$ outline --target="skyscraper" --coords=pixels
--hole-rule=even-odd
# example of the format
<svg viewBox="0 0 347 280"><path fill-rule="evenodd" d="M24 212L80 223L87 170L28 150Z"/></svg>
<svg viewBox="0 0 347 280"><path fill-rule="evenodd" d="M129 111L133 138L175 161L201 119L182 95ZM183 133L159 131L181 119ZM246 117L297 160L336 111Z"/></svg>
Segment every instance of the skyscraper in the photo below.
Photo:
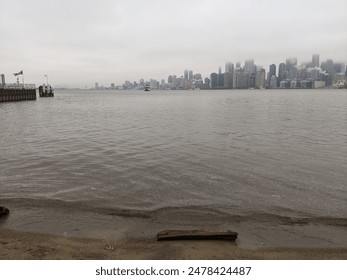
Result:
<svg viewBox="0 0 347 280"><path fill-rule="evenodd" d="M269 78L273 77L271 76L276 76L276 65L275 64L271 64L269 68Z"/></svg>
<svg viewBox="0 0 347 280"><path fill-rule="evenodd" d="M193 79L193 71L191 70L189 70L188 75L188 79L191 80Z"/></svg>
<svg viewBox="0 0 347 280"><path fill-rule="evenodd" d="M335 74L334 63L332 59L327 59L325 67L327 68L325 69L328 74L327 81L327 86L331 86L333 82L333 77Z"/></svg>
<svg viewBox="0 0 347 280"><path fill-rule="evenodd" d="M206 77L204 80L204 83L208 89L210 86L210 79Z"/></svg>
<svg viewBox="0 0 347 280"><path fill-rule="evenodd" d="M233 88L233 78L234 68L234 64L230 62L227 62L225 65L224 83L224 88L231 89Z"/></svg>
<svg viewBox="0 0 347 280"><path fill-rule="evenodd" d="M286 65L284 63L280 63L279 65L278 78L278 87L280 84L280 82L286 79Z"/></svg>
<svg viewBox="0 0 347 280"><path fill-rule="evenodd" d="M199 73L195 74L194 74L193 78L196 80L202 80L202 75Z"/></svg>
<svg viewBox="0 0 347 280"><path fill-rule="evenodd" d="M265 88L265 69L261 69L260 71L257 71L256 75L255 84L255 88L261 88L259 89Z"/></svg>
<svg viewBox="0 0 347 280"><path fill-rule="evenodd" d="M269 67L268 78L267 84L270 85L270 81L272 77L272 76L276 76L276 66L275 64L271 64Z"/></svg>
<svg viewBox="0 0 347 280"><path fill-rule="evenodd" d="M213 89L217 88L218 84L218 74L216 73L211 73L210 76L210 84L212 89Z"/></svg>
<svg viewBox="0 0 347 280"><path fill-rule="evenodd" d="M217 82L218 88L223 88L224 86L224 73L219 73L218 75Z"/></svg>
<svg viewBox="0 0 347 280"><path fill-rule="evenodd" d="M172 78L172 87L175 88L176 88L178 84L177 80L177 76L175 75L173 75Z"/></svg>
<svg viewBox="0 0 347 280"><path fill-rule="evenodd" d="M184 79L187 80L188 80L189 76L189 71L188 70L184 70Z"/></svg>
<svg viewBox="0 0 347 280"><path fill-rule="evenodd" d="M271 88L275 88L279 87L277 85L277 79L275 75L271 76L273 77L270 77L269 87Z"/></svg>
<svg viewBox="0 0 347 280"><path fill-rule="evenodd" d="M228 89L232 89L233 79L233 74L230 72L225 72L224 75L224 88Z"/></svg>
<svg viewBox="0 0 347 280"><path fill-rule="evenodd" d="M292 67L291 69L290 67L288 74L288 78L291 80L296 80L298 77L298 71L296 67Z"/></svg>
<svg viewBox="0 0 347 280"><path fill-rule="evenodd" d="M245 89L249 88L250 74L248 72L244 72L238 71L236 73L236 88L239 89Z"/></svg>
<svg viewBox="0 0 347 280"><path fill-rule="evenodd" d="M246 60L245 63L244 68L244 72L246 72L250 74L252 74L256 72L256 66L254 64L254 60Z"/></svg>
<svg viewBox="0 0 347 280"><path fill-rule="evenodd" d="M230 62L227 62L225 65L225 72L233 73L234 68L234 64Z"/></svg>
<svg viewBox="0 0 347 280"><path fill-rule="evenodd" d="M287 71L288 71L292 68L296 67L297 63L297 59L295 58L288 58L286 59L286 63Z"/></svg>
<svg viewBox="0 0 347 280"><path fill-rule="evenodd" d="M319 64L319 54L314 54L312 57L312 67L317 67L321 66Z"/></svg>

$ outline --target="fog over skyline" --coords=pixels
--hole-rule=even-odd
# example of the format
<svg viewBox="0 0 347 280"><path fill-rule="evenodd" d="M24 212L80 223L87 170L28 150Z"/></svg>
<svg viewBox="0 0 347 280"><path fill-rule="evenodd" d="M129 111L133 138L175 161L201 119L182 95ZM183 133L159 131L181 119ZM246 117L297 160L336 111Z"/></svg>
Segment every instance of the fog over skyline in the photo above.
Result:
<svg viewBox="0 0 347 280"><path fill-rule="evenodd" d="M347 0L294 0L290 1L276 0L215 0L211 1L119 0L115 1L107 0L92 1L72 0L35 0L27 1L0 0L0 73L6 74L6 82L11 83L15 80L12 74L23 69L26 83L44 84L46 73L52 85L83 86L93 86L96 81L103 86L111 83L122 84L124 80L137 81L142 78L166 79L171 74L182 76L184 69L189 69L206 77L212 72L217 72L220 66L224 69L225 62L243 62L247 59L254 59L255 64L264 66L267 72L269 64L282 62L289 57L296 57L299 64L310 61L314 53L320 54L320 62L330 58L337 62L347 63Z"/></svg>

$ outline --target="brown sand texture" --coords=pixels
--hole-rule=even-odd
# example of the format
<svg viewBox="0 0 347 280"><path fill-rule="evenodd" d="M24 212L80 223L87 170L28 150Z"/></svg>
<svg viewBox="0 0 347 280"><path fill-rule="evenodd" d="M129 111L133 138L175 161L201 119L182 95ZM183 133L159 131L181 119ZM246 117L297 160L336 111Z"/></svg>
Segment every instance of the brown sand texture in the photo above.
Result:
<svg viewBox="0 0 347 280"><path fill-rule="evenodd" d="M203 240L189 241L168 241L158 242L154 239L139 239L123 240L80 238L75 238L37 233L22 232L10 230L0 230L0 259L5 260L110 260L114 259L123 260L195 260L200 259L207 260L242 259L263 260L290 260L295 259L299 260L320 259L347 259L347 249L329 248L260 248L251 249L238 247L234 242L217 240L207 241Z"/></svg>

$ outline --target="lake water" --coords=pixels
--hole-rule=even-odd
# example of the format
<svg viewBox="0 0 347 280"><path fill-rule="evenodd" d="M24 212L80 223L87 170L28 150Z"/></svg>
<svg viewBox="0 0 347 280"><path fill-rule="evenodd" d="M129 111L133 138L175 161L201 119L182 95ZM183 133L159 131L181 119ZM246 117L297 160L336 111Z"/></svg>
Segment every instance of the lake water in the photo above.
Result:
<svg viewBox="0 0 347 280"><path fill-rule="evenodd" d="M20 230L46 232L71 236L94 236L122 238L152 238L158 230L186 228L230 228L239 232L239 244L246 246L306 246L347 247L347 106L347 90L286 90L202 91L66 91L56 91L55 98L40 98L35 101L0 104L0 204L10 207L11 215L5 220L0 220L0 227Z"/></svg>

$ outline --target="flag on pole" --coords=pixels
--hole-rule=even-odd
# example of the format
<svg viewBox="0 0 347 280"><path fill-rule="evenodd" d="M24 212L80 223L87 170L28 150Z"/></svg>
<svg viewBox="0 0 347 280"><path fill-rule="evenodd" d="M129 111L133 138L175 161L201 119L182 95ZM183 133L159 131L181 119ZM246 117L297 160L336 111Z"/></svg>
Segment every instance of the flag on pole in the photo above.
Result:
<svg viewBox="0 0 347 280"><path fill-rule="evenodd" d="M14 76L23 75L23 70L22 70L18 72L13 74Z"/></svg>

